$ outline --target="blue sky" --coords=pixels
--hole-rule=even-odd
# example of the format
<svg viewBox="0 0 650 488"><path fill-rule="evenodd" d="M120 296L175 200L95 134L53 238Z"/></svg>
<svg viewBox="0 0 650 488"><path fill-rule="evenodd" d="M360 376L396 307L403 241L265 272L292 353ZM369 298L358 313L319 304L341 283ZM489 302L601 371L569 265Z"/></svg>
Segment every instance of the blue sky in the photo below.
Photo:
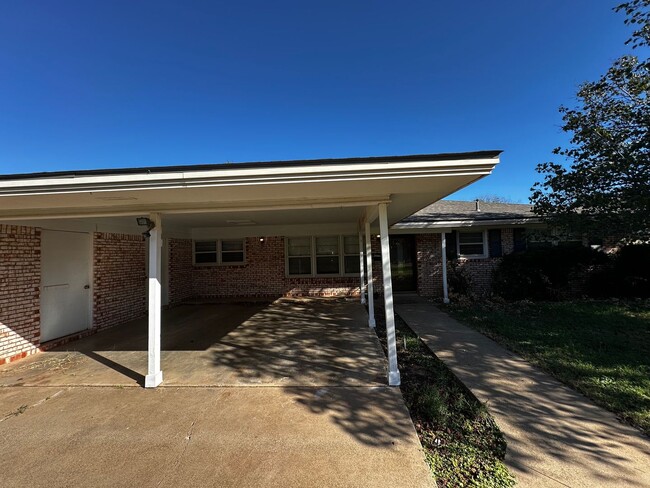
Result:
<svg viewBox="0 0 650 488"><path fill-rule="evenodd" d="M493 175L453 196L465 200L490 193L526 203L536 163L553 159L552 148L567 142L557 109L560 104L573 105L578 83L598 77L620 55L629 51L624 42L630 34L621 15L610 10L621 1L594 0L420 1L163 1L27 1L4 2L0 19L0 173L140 166L410 154L503 149L502 162Z"/></svg>

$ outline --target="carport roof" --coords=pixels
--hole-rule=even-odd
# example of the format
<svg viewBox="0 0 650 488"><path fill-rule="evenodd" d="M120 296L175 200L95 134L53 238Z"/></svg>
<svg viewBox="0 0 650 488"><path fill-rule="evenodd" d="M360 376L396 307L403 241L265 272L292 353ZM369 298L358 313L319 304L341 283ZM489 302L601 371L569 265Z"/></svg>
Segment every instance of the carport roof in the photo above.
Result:
<svg viewBox="0 0 650 488"><path fill-rule="evenodd" d="M301 160L242 162L231 162L208 164L135 167L131 168L118 168L48 172L41 172L10 174L0 175L0 180L7 180L68 177L112 175L128 175L176 172L220 170L255 169L286 168L290 167L305 166L334 165L364 163L376 163L425 161L440 161L458 159L466 160L498 157L502 153L500 149L483 151L452 153L424 154L412 155L340 158L309 159Z"/></svg>
<svg viewBox="0 0 650 488"><path fill-rule="evenodd" d="M393 224L426 206L491 173L498 162L501 151L490 151L353 158L216 164L35 173L0 176L0 220L21 221L43 219L91 218L146 215L155 212L163 215L238 212L294 211L300 209L339 209L355 207L357 212L343 217L349 223L376 218L377 203L388 203L388 224ZM330 223L338 223L342 217L341 212L331 211Z"/></svg>

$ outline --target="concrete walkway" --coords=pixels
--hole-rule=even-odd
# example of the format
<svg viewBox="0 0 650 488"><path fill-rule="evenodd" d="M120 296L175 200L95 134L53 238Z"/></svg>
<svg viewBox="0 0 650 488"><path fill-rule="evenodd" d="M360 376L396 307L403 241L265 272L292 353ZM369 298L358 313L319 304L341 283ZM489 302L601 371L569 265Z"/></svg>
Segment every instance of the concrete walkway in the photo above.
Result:
<svg viewBox="0 0 650 488"><path fill-rule="evenodd" d="M613 414L596 406L585 397L562 384L481 334L459 323L425 300L415 296L396 296L396 312L421 338L428 346L482 402L487 402L489 409L506 437L508 444L506 463L522 487L650 487L650 441L638 431L619 422Z"/></svg>

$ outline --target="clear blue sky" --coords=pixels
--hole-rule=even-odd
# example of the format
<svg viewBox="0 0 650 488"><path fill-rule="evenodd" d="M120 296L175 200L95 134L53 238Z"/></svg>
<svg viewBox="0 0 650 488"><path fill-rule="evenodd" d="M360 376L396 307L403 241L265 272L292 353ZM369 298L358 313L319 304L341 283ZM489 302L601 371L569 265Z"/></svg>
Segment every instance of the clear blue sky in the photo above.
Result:
<svg viewBox="0 0 650 488"><path fill-rule="evenodd" d="M557 106L574 104L577 84L601 75L616 57L630 50L623 44L629 33L621 15L610 10L622 0L460 1L234 1L4 1L0 18L0 173L139 166L408 154L503 149L502 162L493 175L454 195L466 199L493 193L526 203L537 163L552 159L551 149L566 142Z"/></svg>

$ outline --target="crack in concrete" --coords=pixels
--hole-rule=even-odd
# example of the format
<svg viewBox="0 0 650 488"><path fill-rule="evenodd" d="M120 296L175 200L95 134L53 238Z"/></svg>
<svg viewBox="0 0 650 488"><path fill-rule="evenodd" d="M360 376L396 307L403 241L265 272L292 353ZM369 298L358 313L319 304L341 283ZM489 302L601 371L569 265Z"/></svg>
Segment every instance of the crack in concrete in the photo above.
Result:
<svg viewBox="0 0 650 488"><path fill-rule="evenodd" d="M24 413L29 409L36 407L44 403L49 400L53 399L63 393L63 389L54 394L46 397L31 405L22 405L15 410L5 415L4 417L0 418L0 423L10 418L15 417Z"/></svg>
<svg viewBox="0 0 650 488"><path fill-rule="evenodd" d="M197 421L198 420L194 420L191 424L187 434L185 437L185 441L184 446L182 450L176 458L171 469L172 472L175 472L177 467L181 464L182 460L185 455L192 438L194 427ZM166 479L166 475L159 480L156 486L161 486Z"/></svg>

